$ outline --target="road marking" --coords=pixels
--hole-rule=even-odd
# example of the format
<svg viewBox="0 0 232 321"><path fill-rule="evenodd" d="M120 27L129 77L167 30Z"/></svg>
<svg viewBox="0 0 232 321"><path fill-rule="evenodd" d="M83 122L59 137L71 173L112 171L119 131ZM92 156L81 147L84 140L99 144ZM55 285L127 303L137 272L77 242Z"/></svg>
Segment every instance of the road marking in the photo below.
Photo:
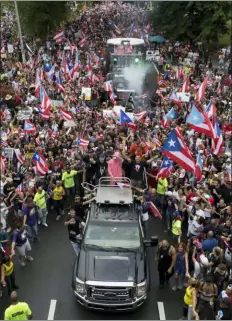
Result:
<svg viewBox="0 0 232 321"><path fill-rule="evenodd" d="M47 320L54 320L56 306L57 300L51 300L49 309L48 318Z"/></svg>
<svg viewBox="0 0 232 321"><path fill-rule="evenodd" d="M157 302L158 305L159 317L160 320L166 320L165 312L164 307L164 306L163 302Z"/></svg>
<svg viewBox="0 0 232 321"><path fill-rule="evenodd" d="M153 65L158 75L159 75L159 72L155 64L155 63L152 62Z"/></svg>

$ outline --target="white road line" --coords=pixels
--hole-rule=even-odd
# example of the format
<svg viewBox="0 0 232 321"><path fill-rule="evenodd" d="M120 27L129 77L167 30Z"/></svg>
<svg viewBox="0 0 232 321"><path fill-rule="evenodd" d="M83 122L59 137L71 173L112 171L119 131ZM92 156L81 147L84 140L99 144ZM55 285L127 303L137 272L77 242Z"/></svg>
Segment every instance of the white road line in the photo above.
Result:
<svg viewBox="0 0 232 321"><path fill-rule="evenodd" d="M158 68L157 68L155 63L152 62L153 65L158 75L159 75L159 73Z"/></svg>
<svg viewBox="0 0 232 321"><path fill-rule="evenodd" d="M49 309L48 318L47 320L54 320L56 306L57 300L51 300Z"/></svg>
<svg viewBox="0 0 232 321"><path fill-rule="evenodd" d="M166 320L165 312L164 307L164 306L163 302L157 302L158 305L159 317L160 320Z"/></svg>

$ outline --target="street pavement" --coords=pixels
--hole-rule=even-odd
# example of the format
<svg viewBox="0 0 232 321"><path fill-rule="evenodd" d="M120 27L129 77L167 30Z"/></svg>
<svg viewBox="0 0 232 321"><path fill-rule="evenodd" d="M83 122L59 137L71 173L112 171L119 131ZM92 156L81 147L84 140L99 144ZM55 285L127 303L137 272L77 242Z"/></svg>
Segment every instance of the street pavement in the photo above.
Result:
<svg viewBox="0 0 232 321"><path fill-rule="evenodd" d="M157 263L155 261L155 248L148 249L149 253L151 274L151 290L148 298L145 304L138 310L132 313L115 314L90 312L81 307L76 301L72 291L71 284L73 266L75 259L75 255L68 238L68 234L62 220L56 222L54 213L49 213L48 228L40 228L40 243L36 244L32 246L32 255L35 260L24 268L20 267L16 258L15 263L16 282L20 288L18 292L20 300L28 303L33 313L33 319L37 319L48 320L48 318L51 300L56 300L56 306L53 307L54 313L54 320L73 320L78 319L101 320L111 320L120 319L137 320L144 319L148 320L161 319L165 320L178 319L181 317L182 309L183 291L175 292L171 291L172 281L166 289L159 290L158 285ZM160 240L167 239L171 240L171 235L167 236L164 232L165 226L165 221L159 221L150 217L148 235L157 235ZM9 299L5 291L4 297L0 299L0 319L4 319L4 310L9 304Z"/></svg>

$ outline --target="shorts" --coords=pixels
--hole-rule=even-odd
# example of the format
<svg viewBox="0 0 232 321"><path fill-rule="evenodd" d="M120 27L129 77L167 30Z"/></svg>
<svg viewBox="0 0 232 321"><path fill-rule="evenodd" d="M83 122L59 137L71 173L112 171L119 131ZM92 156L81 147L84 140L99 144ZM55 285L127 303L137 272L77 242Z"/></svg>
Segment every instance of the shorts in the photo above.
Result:
<svg viewBox="0 0 232 321"><path fill-rule="evenodd" d="M23 256L25 256L27 251L31 251L31 247L29 242L27 239L26 243L21 246L16 246L16 249L18 253L18 255Z"/></svg>
<svg viewBox="0 0 232 321"><path fill-rule="evenodd" d="M182 266L178 265L174 267L174 273L177 275L181 276L185 276L186 273L185 266Z"/></svg>

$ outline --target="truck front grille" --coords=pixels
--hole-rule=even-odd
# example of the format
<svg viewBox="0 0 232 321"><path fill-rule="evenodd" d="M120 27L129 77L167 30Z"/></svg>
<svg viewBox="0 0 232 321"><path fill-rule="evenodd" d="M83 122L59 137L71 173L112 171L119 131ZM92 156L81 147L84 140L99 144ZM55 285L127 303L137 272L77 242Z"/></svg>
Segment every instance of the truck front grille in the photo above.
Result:
<svg viewBox="0 0 232 321"><path fill-rule="evenodd" d="M87 297L95 301L102 302L118 303L121 302L128 302L132 300L133 294L133 288L125 288L119 287L111 288L113 287L93 286L89 286L88 288Z"/></svg>

